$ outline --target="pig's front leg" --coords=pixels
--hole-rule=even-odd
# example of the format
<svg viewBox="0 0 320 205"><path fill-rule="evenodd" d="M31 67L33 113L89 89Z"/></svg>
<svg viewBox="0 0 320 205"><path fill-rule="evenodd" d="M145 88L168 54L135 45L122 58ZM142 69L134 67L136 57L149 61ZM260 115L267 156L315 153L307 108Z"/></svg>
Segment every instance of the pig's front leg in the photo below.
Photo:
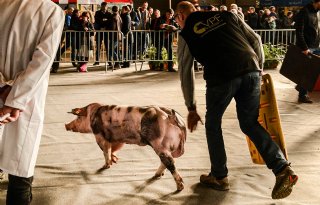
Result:
<svg viewBox="0 0 320 205"><path fill-rule="evenodd" d="M110 142L106 141L105 142L105 147L103 151L104 151L105 163L104 168L106 168L107 169L111 167L112 163L112 144Z"/></svg>
<svg viewBox="0 0 320 205"><path fill-rule="evenodd" d="M155 174L154 178L158 179L162 177L164 174L166 167L162 162L161 163L158 169Z"/></svg>
<svg viewBox="0 0 320 205"><path fill-rule="evenodd" d="M109 169L112 164L112 144L106 140L104 138L101 134L97 134L95 135L96 141L97 143L103 152L105 159L105 165L102 167L105 169Z"/></svg>
<svg viewBox="0 0 320 205"><path fill-rule="evenodd" d="M177 186L177 191L180 191L184 189L184 185L182 177L180 175L176 169L174 162L174 160L170 152L166 151L159 151L161 152L157 152L158 156L159 156L161 161L165 166L171 173L172 174Z"/></svg>

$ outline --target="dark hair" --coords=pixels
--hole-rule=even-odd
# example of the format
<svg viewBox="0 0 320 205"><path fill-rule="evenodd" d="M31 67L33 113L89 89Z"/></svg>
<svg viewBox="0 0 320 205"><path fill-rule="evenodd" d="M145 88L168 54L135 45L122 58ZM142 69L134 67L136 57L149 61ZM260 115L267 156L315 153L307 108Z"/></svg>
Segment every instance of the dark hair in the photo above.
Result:
<svg viewBox="0 0 320 205"><path fill-rule="evenodd" d="M82 12L81 16L83 17L87 17L88 16L88 12L84 11L85 12Z"/></svg>
<svg viewBox="0 0 320 205"><path fill-rule="evenodd" d="M169 13L171 14L175 14L174 13L173 9L169 9L165 11Z"/></svg>
<svg viewBox="0 0 320 205"><path fill-rule="evenodd" d="M132 8L132 5L130 4L127 5L131 11Z"/></svg>
<svg viewBox="0 0 320 205"><path fill-rule="evenodd" d="M211 6L210 4L207 8L208 10L212 10L213 8L212 4Z"/></svg>
<svg viewBox="0 0 320 205"><path fill-rule="evenodd" d="M101 5L102 6L106 6L108 4L106 2L102 2Z"/></svg>
<svg viewBox="0 0 320 205"><path fill-rule="evenodd" d="M112 9L113 12L118 12L119 10L118 6L113 6Z"/></svg>
<svg viewBox="0 0 320 205"><path fill-rule="evenodd" d="M314 3L316 3L320 2L320 0L313 0Z"/></svg>
<svg viewBox="0 0 320 205"><path fill-rule="evenodd" d="M74 9L72 13L72 15L74 15L80 12L79 11L78 9Z"/></svg>

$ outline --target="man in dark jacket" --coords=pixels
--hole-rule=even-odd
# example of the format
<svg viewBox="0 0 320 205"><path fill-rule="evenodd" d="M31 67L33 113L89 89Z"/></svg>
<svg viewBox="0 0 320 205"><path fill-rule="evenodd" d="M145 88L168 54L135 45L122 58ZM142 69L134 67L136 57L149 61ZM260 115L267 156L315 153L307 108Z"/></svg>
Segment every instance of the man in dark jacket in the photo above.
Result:
<svg viewBox="0 0 320 205"><path fill-rule="evenodd" d="M301 48L303 53L307 55L310 53L315 53L319 52L320 32L320 19L319 15L320 15L319 11L320 7L320 0L313 0L313 2L307 5L297 14L295 26L296 30L296 45ZM307 91L299 85L297 85L296 88L299 93L298 102L303 103L312 103L312 101L308 95Z"/></svg>
<svg viewBox="0 0 320 205"><path fill-rule="evenodd" d="M101 9L95 12L95 22L94 26L96 31L98 31L96 34L96 63L95 61L94 65L99 65L100 56L101 44L103 40L104 42L105 48L107 51L108 45L107 47L108 43L107 34L99 31L104 31L110 29L111 20L112 16L110 12L107 11L107 4L106 2L102 2L101 5Z"/></svg>
<svg viewBox="0 0 320 205"><path fill-rule="evenodd" d="M204 66L204 77L207 86L206 95L206 134L211 164L211 171L209 175L201 175L200 182L217 190L224 191L229 190L228 174L226 153L224 147L221 124L223 114L233 97L237 104L237 113L241 130L252 140L263 158L268 168L272 170L276 177L276 182L272 192L272 198L277 199L286 197L291 193L292 189L298 178L294 172L278 146L272 139L266 130L257 121L259 113L261 71L264 60L264 56L260 37L237 15L230 12L195 12L195 7L189 2L183 1L178 4L176 14L176 19L181 28L182 28L178 43L178 56L181 85L186 105L189 111L188 118L188 127L191 132L196 129L197 124L201 119L197 112L194 96L194 88L193 57ZM206 49L210 47L210 52Z"/></svg>
<svg viewBox="0 0 320 205"><path fill-rule="evenodd" d="M255 12L255 8L253 7L249 7L248 15L247 16L247 20L248 20L247 22L249 26L253 29L257 29L258 27L258 14Z"/></svg>

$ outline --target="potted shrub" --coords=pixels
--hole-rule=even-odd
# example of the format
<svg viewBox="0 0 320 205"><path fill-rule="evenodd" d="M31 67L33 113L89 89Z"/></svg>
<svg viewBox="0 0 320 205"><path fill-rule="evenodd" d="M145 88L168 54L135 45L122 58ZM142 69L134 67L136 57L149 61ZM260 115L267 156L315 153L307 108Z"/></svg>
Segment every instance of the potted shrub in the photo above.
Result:
<svg viewBox="0 0 320 205"><path fill-rule="evenodd" d="M267 43L263 45L263 48L265 56L264 68L267 69L272 69L276 68L283 59L285 55L286 52L283 46L279 45L272 45L271 43Z"/></svg>
<svg viewBox="0 0 320 205"><path fill-rule="evenodd" d="M160 68L160 61L156 61L157 49L155 46L151 45L150 45L147 50L146 53L150 59L149 62L149 66L150 70L159 70Z"/></svg>
<svg viewBox="0 0 320 205"><path fill-rule="evenodd" d="M167 63L168 57L168 53L166 48L164 47L162 47L161 54L163 66L164 71L168 71L168 61Z"/></svg>

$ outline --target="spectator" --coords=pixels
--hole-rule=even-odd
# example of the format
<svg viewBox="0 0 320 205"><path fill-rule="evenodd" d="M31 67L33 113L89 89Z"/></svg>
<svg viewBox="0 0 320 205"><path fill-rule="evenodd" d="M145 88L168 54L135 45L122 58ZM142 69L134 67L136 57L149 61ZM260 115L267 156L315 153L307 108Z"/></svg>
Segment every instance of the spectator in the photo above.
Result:
<svg viewBox="0 0 320 205"><path fill-rule="evenodd" d="M244 15L240 9L239 8L237 4L231 4L230 7L230 11L234 13L239 15L239 17L241 17L244 21Z"/></svg>
<svg viewBox="0 0 320 205"><path fill-rule="evenodd" d="M154 30L153 35L151 35L151 44L155 46L157 52L155 58L156 60L160 60L161 58L161 39L160 41L161 33L161 27L160 29L161 21L162 21L161 14L160 10L156 9L155 9L154 13L155 17L152 21L151 24L151 30Z"/></svg>
<svg viewBox="0 0 320 205"><path fill-rule="evenodd" d="M67 31L70 24L70 12L74 11L73 10L73 8L69 7L71 8L66 7L64 12L65 12L64 31L62 34L60 43L58 49L57 54L56 52L55 62L53 62L51 70L51 73L57 73L57 72L59 68L59 62L61 59L61 55L65 52L66 48L66 45L69 49L71 41L69 35L66 36L65 33L65 31ZM61 44L65 41L64 46L65 47L61 48ZM71 64L75 65L74 62ZM72 57L72 54L71 55Z"/></svg>
<svg viewBox="0 0 320 205"><path fill-rule="evenodd" d="M123 67L125 68L130 67L130 61L129 61L131 58L131 46L133 39L132 39L133 37L131 31L131 19L129 11L130 11L128 6L123 6L122 8L121 15L122 25L121 32L123 33L124 37L124 47L123 45L124 50L123 54L124 56L124 60Z"/></svg>
<svg viewBox="0 0 320 205"><path fill-rule="evenodd" d="M226 6L225 5L221 5L220 7L220 11L227 11L228 10Z"/></svg>
<svg viewBox="0 0 320 205"><path fill-rule="evenodd" d="M148 30L151 22L149 22L150 18L149 17L149 11L147 10L148 6L148 2L146 1L144 1L141 7L138 8L138 16L140 20L139 27L138 25L138 30L142 30L144 31ZM145 53L145 51L148 45L148 41L149 37L148 33L144 32L141 32L137 37L137 41L138 50L137 48L141 58Z"/></svg>
<svg viewBox="0 0 320 205"><path fill-rule="evenodd" d="M95 16L95 20L94 29L98 31L96 34L96 50L95 63L92 65L99 65L100 58L100 54L102 41L104 42L105 49L108 50L107 33L102 31L110 30L111 18L111 13L107 11L107 3L102 1L100 10L96 11Z"/></svg>
<svg viewBox="0 0 320 205"><path fill-rule="evenodd" d="M75 45L71 42L73 42L72 37L72 32L66 32L65 37L65 43L63 47L62 47L60 52L62 56L63 55L67 49L71 47L71 58L72 64L75 68L77 66L75 61L76 55L76 50ZM74 9L73 7L69 7L66 14L65 19L64 31L71 30L71 20ZM61 38L64 39L64 37Z"/></svg>
<svg viewBox="0 0 320 205"><path fill-rule="evenodd" d="M258 28L259 29L263 29L264 28L263 24L264 22L263 18L264 14L264 10L259 10L258 15L258 26L257 24Z"/></svg>
<svg viewBox="0 0 320 205"><path fill-rule="evenodd" d="M133 11L135 10L131 7L133 6L129 4L126 6L128 6L131 19L131 28L132 30L136 30L136 29L140 22L140 20L138 16L136 11Z"/></svg>
<svg viewBox="0 0 320 205"><path fill-rule="evenodd" d="M9 113L11 117L8 117L0 123L4 128L2 135L0 161L0 168L9 174L6 201L6 205L29 205L32 200L32 185L35 166L42 134L45 109L46 94L48 87L50 67L52 64L57 51L63 29L65 16L61 8L49 0L26 1L20 0L13 1L0 1L0 12L3 18L0 18L0 25L6 25L1 27L0 48L0 90L1 100L4 104L0 109L0 117ZM2 96L3 92L7 95Z"/></svg>
<svg viewBox="0 0 320 205"><path fill-rule="evenodd" d="M79 56L80 60L78 65L77 67L77 71L80 72L87 72L87 63L89 59L90 50L91 52L93 49L93 45L90 40L92 35L93 37L94 35L94 27L92 23L90 21L88 12L83 12L81 16L81 18L80 22L82 26L80 28L80 38L80 47Z"/></svg>
<svg viewBox="0 0 320 205"><path fill-rule="evenodd" d="M276 18L273 14L272 16L271 13L269 9L265 9L264 12L263 16L262 17L262 25L264 29L276 29Z"/></svg>
<svg viewBox="0 0 320 205"><path fill-rule="evenodd" d="M71 17L70 24L70 30L72 30L71 35L71 45L73 45L74 46L76 51L75 54L75 59L78 60L79 60L79 53L81 45L80 40L80 33L78 32L73 32L76 31L80 31L82 27L81 21L80 18L80 13L78 9L74 9L74 10ZM74 65L77 67L77 64Z"/></svg>
<svg viewBox="0 0 320 205"><path fill-rule="evenodd" d="M275 17L275 19L278 19L278 13L277 15L275 6L270 6L269 8L270 12L270 16L271 16Z"/></svg>
<svg viewBox="0 0 320 205"><path fill-rule="evenodd" d="M136 30L140 23L140 20L137 13L132 7L132 5L128 4L127 6L129 7L131 20L131 30ZM134 48L137 48L137 40L138 40L137 36L137 32L133 32L133 40L131 45L132 45L131 49L132 53L132 59L137 59L137 55L136 54L137 50Z"/></svg>
<svg viewBox="0 0 320 205"><path fill-rule="evenodd" d="M249 7L247 18L247 24L253 29L257 29L258 27L258 15L255 11L255 8L253 7Z"/></svg>
<svg viewBox="0 0 320 205"><path fill-rule="evenodd" d="M165 18L161 20L160 28L165 30L164 36L163 39L164 39L163 44L164 42L163 47L167 50L168 56L168 71L171 72L175 72L177 71L173 69L173 53L172 44L174 36L173 32L177 30L178 28L178 26L173 18L174 12L172 9L170 9L166 11Z"/></svg>
<svg viewBox="0 0 320 205"><path fill-rule="evenodd" d="M296 17L296 22L295 26L296 30L296 44L302 51L306 56L310 53L315 53L319 56L320 52L319 46L320 42L320 28L319 24L320 20L319 14L320 6L320 0L313 0L313 2L307 5L300 10ZM298 84L295 89L299 92L298 99L298 103L313 103L308 94L308 91L303 88ZM300 68L303 69L305 68Z"/></svg>
<svg viewBox="0 0 320 205"><path fill-rule="evenodd" d="M110 33L109 38L109 45L108 50L109 56L108 60L110 63L110 61L114 62L111 64L113 65L115 69L120 68L119 60L119 42L121 41L122 37L121 32L122 24L122 20L119 14L119 9L117 6L113 6L112 8L111 29L112 33Z"/></svg>

